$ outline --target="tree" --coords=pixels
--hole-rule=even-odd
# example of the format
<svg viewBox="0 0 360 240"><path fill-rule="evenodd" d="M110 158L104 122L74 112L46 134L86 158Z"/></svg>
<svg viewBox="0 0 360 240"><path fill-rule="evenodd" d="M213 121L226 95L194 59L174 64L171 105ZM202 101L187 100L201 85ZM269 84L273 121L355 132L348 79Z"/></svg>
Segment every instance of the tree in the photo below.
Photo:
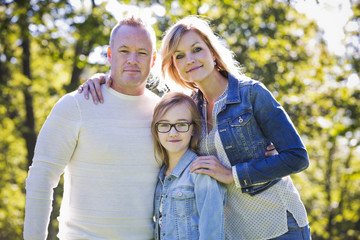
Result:
<svg viewBox="0 0 360 240"><path fill-rule="evenodd" d="M34 148L38 132L50 110L60 96L80 85L81 74L86 64L87 58L92 49L100 44L105 45L108 40L112 22L108 19L109 25L101 28L93 26L103 26L103 22L109 18L109 14L101 8L92 7L88 12L77 11L68 1L34 1L30 2L19 0L17 1L6 1L4 5L0 5L1 29L0 89L1 95L1 117L0 170L0 194L1 198L0 205L0 239L21 239L24 204L24 184L27 171L32 162ZM53 207L57 210L59 201L55 201ZM51 223L49 238L53 239L51 227ZM88 65L88 70L91 74L92 66ZM71 32L65 32L63 28L69 29ZM17 204L8 204L11 200ZM98 71L105 67L97 67Z"/></svg>
<svg viewBox="0 0 360 240"><path fill-rule="evenodd" d="M360 141L359 116L360 95L359 80L359 0L351 0L354 14L347 27L347 58L332 55L328 51L321 32L314 23L295 11L288 0L244 0L240 1L218 0L173 1L163 0L159 2L134 0L125 2L144 7L164 9L164 15L154 11L155 29L159 40L166 29L178 19L191 14L199 14L210 20L214 30L234 52L237 60L242 64L245 74L264 83L286 109L307 146L311 162L309 169L292 177L308 210L313 239L360 239L360 208L358 187L360 180L359 145ZM23 214L25 200L24 191L26 173L31 162L36 136L55 102L64 94L77 88L80 83L95 72L107 72L108 65L89 63L89 55L95 48L107 45L111 29L116 21L106 10L106 2L97 5L95 1L79 1L79 6L65 0L51 1L47 0L23 1L1 1L0 10L0 136L0 239L20 239L22 234ZM56 218L62 194L61 184L56 190L48 239L56 239L57 227Z"/></svg>

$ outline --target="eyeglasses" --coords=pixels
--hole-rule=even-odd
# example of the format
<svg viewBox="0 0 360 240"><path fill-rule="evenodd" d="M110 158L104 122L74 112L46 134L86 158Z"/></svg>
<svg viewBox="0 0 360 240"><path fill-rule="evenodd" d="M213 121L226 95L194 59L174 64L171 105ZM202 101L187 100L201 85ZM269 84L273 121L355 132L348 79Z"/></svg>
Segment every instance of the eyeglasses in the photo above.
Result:
<svg viewBox="0 0 360 240"><path fill-rule="evenodd" d="M172 124L169 123L159 122L155 124L155 125L157 132L162 133L166 133L170 131L173 126L177 132L179 132L183 133L188 132L191 124L193 124L193 122L180 122Z"/></svg>

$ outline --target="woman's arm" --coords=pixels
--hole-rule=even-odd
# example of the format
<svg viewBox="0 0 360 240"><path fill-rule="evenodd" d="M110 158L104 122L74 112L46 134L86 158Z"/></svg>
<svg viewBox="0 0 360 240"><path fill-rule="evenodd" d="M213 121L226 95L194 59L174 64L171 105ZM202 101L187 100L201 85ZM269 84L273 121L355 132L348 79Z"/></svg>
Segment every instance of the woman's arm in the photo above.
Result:
<svg viewBox="0 0 360 240"><path fill-rule="evenodd" d="M199 156L192 164L190 168L190 172L193 172L201 174L206 174L220 182L227 184L233 183L234 181L234 177L232 172L232 168L229 168L225 166L218 160L216 156ZM273 156L279 154L272 143L268 145L265 153L265 157L268 157Z"/></svg>
<svg viewBox="0 0 360 240"><path fill-rule="evenodd" d="M94 104L98 104L98 102L103 103L104 101L102 94L100 85L105 83L106 87L110 87L112 83L112 79L111 76L103 73L97 73L92 76L83 84L79 86L78 92L81 93L83 92L86 99L89 99L89 92L91 93Z"/></svg>
<svg viewBox="0 0 360 240"><path fill-rule="evenodd" d="M254 159L248 162L242 163L236 165L236 170L241 187L248 187L277 179L295 173L299 172L305 169L309 166L309 158L305 147L291 120L283 108L261 82L253 86L251 98L254 116L264 136L273 143L280 155L275 155L268 158L262 158Z"/></svg>

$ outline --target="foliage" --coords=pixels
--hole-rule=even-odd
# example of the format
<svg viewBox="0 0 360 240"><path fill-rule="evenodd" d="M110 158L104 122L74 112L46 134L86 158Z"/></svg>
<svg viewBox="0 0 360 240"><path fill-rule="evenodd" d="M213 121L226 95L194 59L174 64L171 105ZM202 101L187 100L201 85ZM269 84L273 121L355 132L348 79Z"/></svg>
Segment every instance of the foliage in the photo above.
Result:
<svg viewBox="0 0 360 240"><path fill-rule="evenodd" d="M329 53L316 24L297 12L288 1L272 0L198 0L192 1L178 0L142 1L132 0L123 2L153 9L154 27L159 40L166 29L178 19L191 14L199 14L210 19L214 31L219 34L234 52L237 59L242 65L246 75L264 82L287 111L301 135L308 149L311 161L309 169L292 177L308 210L313 239L360 239L360 193L358 189L360 181L360 110L360 85L359 25L360 18L359 1L351 1L354 15L347 25L346 56L339 57ZM52 1L48 0L16 1L1 1L0 10L0 137L0 239L21 239L25 204L25 181L28 167L31 163L35 138L55 102L67 92L75 90L80 83L95 72L106 72L109 68L107 64L91 62L91 54L107 45L111 29L117 21L107 10L106 3L94 4L100 1L80 1L80 6L71 5L73 1L62 0ZM56 189L53 215L48 239L56 239L57 227L56 217L61 199L62 185ZM165 14L154 11L161 6Z"/></svg>

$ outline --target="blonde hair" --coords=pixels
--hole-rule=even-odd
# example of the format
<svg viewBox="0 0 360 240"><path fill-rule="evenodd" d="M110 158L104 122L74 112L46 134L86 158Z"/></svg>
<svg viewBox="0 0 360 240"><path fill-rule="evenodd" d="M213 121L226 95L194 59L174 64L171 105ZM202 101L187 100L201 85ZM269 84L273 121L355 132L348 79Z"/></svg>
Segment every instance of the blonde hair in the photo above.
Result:
<svg viewBox="0 0 360 240"><path fill-rule="evenodd" d="M198 148L198 144L201 138L202 132L201 122L201 118L197 107L195 103L191 97L183 93L177 92L170 92L165 95L157 105L154 110L152 123L151 126L151 130L154 142L154 154L157 161L164 163L167 168L169 167L169 157L167 152L165 148L161 145L158 133L155 125L164 114L170 109L181 104L185 104L188 108L190 110L193 129L192 136L190 142L189 147L192 151L197 152Z"/></svg>
<svg viewBox="0 0 360 240"><path fill-rule="evenodd" d="M242 75L239 63L234 59L234 55L232 51L224 45L222 41L217 37L211 29L208 21L197 16L189 16L180 20L166 31L164 38L163 38L160 50L162 59L162 63L161 67L163 78L167 76L183 87L193 90L197 89L196 84L192 82L189 82L182 80L175 67L173 59L173 55L177 47L182 36L187 32L192 30L199 34L202 39L206 44L215 57L216 69L226 77L229 73L238 79Z"/></svg>

